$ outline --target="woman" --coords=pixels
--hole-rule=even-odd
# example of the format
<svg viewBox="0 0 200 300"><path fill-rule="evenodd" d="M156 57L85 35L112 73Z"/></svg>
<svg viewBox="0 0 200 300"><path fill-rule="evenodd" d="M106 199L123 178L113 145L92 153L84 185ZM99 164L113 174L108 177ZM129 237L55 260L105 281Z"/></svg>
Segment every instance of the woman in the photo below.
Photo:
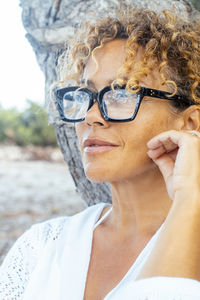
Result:
<svg viewBox="0 0 200 300"><path fill-rule="evenodd" d="M77 135L79 140L85 174L90 180L110 183L112 195L112 205L101 203L93 206L74 216L58 218L35 225L18 240L8 254L1 269L0 295L2 299L48 300L55 299L113 300L120 299L200 299L200 167L200 85L200 29L198 21L193 20L189 22L176 18L173 14L165 11L159 15L152 11L130 9L116 18L105 18L83 29L76 37L75 43L62 57L59 64L63 65L61 86L56 92L56 104L62 120L68 122L75 122ZM68 85L71 79L75 80L74 86Z"/></svg>

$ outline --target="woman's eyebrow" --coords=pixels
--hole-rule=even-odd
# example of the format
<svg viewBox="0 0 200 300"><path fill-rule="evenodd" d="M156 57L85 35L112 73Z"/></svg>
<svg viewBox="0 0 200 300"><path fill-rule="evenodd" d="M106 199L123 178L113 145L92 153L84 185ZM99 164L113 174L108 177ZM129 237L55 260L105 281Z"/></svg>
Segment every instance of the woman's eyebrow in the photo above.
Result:
<svg viewBox="0 0 200 300"><path fill-rule="evenodd" d="M83 80L85 79L81 80L81 84L85 84L91 87L92 88L96 89L96 87L93 81L89 79L87 80ZM114 80L115 79L111 80L112 79L108 80L108 81L107 85L111 85L111 84Z"/></svg>

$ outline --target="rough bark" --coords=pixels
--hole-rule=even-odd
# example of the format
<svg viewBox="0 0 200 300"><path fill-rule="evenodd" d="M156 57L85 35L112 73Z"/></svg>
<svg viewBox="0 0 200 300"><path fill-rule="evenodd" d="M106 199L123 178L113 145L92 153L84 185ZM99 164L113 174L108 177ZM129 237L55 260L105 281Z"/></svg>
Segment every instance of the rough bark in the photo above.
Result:
<svg viewBox="0 0 200 300"><path fill-rule="evenodd" d="M46 88L46 102L48 111L49 95L49 88L52 82L57 80L56 66L56 62L59 52L66 46L67 40L74 34L74 28L78 23L83 21L87 18L93 18L97 15L108 11L112 11L114 7L118 6L123 3L132 4L136 6L158 10L169 8L177 9L179 13L190 17L195 11L193 7L188 0L108 0L44 0L21 0L22 12L22 21L27 32L26 37L31 44L36 55L38 63L45 75L46 81L45 90ZM63 124L58 122L54 122L56 132L59 146L69 167L69 169L78 191L89 206L99 202L110 202L111 198L108 184L93 183L87 180L84 174L78 144L73 125ZM49 114L50 122L55 121L51 117L51 113L49 109Z"/></svg>

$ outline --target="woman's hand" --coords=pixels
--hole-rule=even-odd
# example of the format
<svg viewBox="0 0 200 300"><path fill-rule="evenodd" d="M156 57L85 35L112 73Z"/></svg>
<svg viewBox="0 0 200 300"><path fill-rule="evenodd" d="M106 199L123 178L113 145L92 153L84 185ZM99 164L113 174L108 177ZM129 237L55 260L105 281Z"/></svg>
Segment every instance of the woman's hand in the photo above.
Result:
<svg viewBox="0 0 200 300"><path fill-rule="evenodd" d="M193 131L177 131L173 130L164 132L156 136L147 143L149 149L148 154L158 166L165 180L168 193L173 202L168 215L152 251L136 279L141 279L156 276L165 276L191 278L200 281L200 255L199 251L200 247L200 133ZM199 136L192 135L193 132Z"/></svg>
<svg viewBox="0 0 200 300"><path fill-rule="evenodd" d="M162 133L156 136L150 140L147 144L149 151L147 152L148 156L152 159L159 168L164 178L169 196L172 200L178 199L182 200L190 198L191 194L198 197L200 204L200 132L196 131L179 131L171 130Z"/></svg>

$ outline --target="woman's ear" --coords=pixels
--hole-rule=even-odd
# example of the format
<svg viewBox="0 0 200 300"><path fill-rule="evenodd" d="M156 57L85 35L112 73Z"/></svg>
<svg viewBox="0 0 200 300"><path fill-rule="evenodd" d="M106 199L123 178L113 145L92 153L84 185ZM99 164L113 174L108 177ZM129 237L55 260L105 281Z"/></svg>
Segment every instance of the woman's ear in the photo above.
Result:
<svg viewBox="0 0 200 300"><path fill-rule="evenodd" d="M179 129L190 130L195 130L200 131L200 106L198 105L193 105L191 106L182 112L182 116L181 118L183 122L182 123L182 127Z"/></svg>

